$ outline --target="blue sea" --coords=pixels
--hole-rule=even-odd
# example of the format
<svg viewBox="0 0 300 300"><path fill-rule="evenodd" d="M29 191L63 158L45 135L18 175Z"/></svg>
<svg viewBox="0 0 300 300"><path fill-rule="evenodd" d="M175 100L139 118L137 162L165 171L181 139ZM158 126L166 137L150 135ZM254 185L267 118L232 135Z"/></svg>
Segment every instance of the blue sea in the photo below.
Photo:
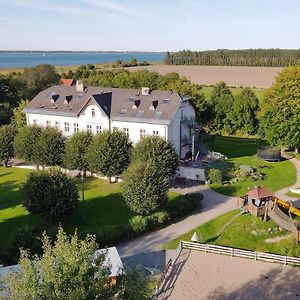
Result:
<svg viewBox="0 0 300 300"><path fill-rule="evenodd" d="M133 58L137 59L138 61L159 62L163 61L164 57L164 53L160 52L103 52L99 53L91 52L0 52L0 68L8 68L29 67L40 64L50 64L56 66L70 66L75 65L88 64L107 63L116 61L118 59L125 61L127 61Z"/></svg>

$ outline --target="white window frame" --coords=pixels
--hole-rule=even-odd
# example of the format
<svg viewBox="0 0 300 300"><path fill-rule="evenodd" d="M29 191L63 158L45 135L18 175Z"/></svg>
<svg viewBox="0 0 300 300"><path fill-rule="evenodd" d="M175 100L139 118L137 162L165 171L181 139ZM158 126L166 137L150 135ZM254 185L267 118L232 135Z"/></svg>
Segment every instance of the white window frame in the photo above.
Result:
<svg viewBox="0 0 300 300"><path fill-rule="evenodd" d="M146 137L146 130L144 129L140 129L140 140Z"/></svg>
<svg viewBox="0 0 300 300"><path fill-rule="evenodd" d="M96 134L100 134L102 131L102 126L100 125L96 125Z"/></svg>
<svg viewBox="0 0 300 300"><path fill-rule="evenodd" d="M128 138L129 136L129 128L124 128L126 127L122 128L123 132L125 133Z"/></svg>
<svg viewBox="0 0 300 300"><path fill-rule="evenodd" d="M69 122L64 122L64 131L67 133L71 132L70 131L70 126Z"/></svg>
<svg viewBox="0 0 300 300"><path fill-rule="evenodd" d="M87 132L92 133L92 125L91 124L87 124L86 127Z"/></svg>
<svg viewBox="0 0 300 300"><path fill-rule="evenodd" d="M79 131L79 124L77 123L73 123L73 127L74 133Z"/></svg>
<svg viewBox="0 0 300 300"><path fill-rule="evenodd" d="M96 117L96 112L94 108L92 108L91 111L91 117L94 118Z"/></svg>

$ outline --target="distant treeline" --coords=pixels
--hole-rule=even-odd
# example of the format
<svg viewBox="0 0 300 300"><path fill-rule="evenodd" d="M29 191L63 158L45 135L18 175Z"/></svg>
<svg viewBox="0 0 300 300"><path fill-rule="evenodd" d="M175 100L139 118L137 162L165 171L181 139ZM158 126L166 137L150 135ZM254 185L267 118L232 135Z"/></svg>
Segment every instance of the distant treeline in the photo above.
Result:
<svg viewBox="0 0 300 300"><path fill-rule="evenodd" d="M220 66L247 66L270 67L282 67L296 65L300 65L300 50L278 49L251 49L239 50L217 49L219 50L198 51L185 50L171 53L166 51L165 60L165 64L186 65L197 65Z"/></svg>

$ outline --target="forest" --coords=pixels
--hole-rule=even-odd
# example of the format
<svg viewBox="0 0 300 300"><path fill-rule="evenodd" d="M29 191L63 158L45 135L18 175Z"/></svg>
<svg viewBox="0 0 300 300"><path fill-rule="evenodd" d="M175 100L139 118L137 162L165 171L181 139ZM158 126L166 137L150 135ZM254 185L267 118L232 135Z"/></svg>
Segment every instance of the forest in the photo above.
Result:
<svg viewBox="0 0 300 300"><path fill-rule="evenodd" d="M239 50L217 49L219 50L198 51L184 50L176 52L166 52L165 59L165 64L180 65L196 65L219 66L245 66L268 67L282 67L298 65L300 64L300 50L286 49L247 49Z"/></svg>

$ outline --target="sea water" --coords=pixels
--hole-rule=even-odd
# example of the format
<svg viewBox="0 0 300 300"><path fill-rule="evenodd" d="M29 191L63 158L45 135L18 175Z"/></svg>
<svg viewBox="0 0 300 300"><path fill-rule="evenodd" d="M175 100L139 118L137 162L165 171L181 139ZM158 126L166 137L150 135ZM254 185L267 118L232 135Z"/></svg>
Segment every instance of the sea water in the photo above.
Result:
<svg viewBox="0 0 300 300"><path fill-rule="evenodd" d="M0 68L8 68L29 67L40 64L50 64L56 66L66 66L90 64L105 63L109 63L118 60L128 61L134 58L140 61L155 62L159 62L163 61L164 57L164 53L160 52L0 52Z"/></svg>

